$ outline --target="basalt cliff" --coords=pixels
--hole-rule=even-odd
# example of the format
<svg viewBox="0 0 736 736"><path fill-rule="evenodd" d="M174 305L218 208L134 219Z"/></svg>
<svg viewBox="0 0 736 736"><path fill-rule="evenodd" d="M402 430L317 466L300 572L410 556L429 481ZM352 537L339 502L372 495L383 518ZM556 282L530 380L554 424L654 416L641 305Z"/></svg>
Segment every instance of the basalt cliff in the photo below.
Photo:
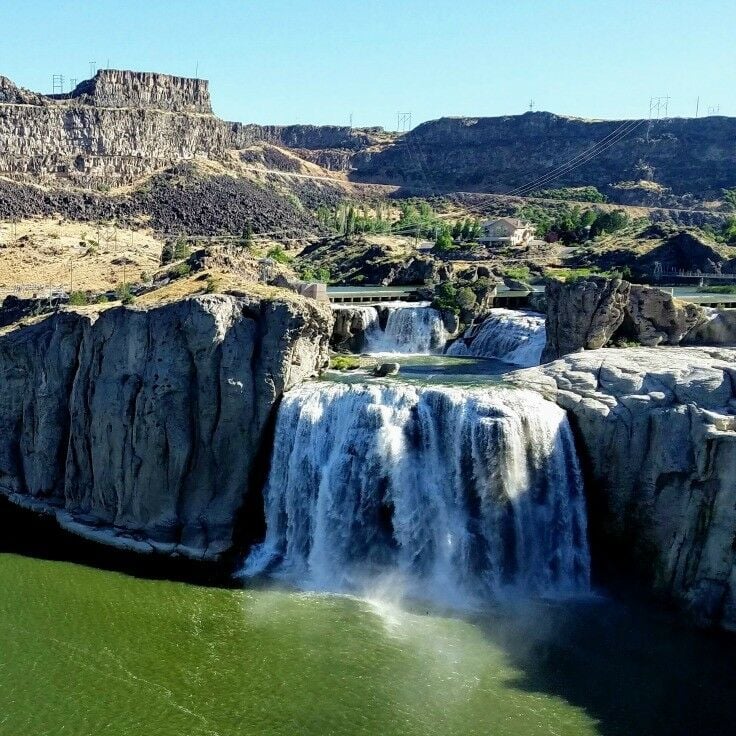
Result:
<svg viewBox="0 0 736 736"><path fill-rule="evenodd" d="M127 549L213 559L231 546L235 522L245 502L254 461L265 439L272 413L283 392L326 367L330 312L315 302L293 298L259 300L249 296L203 295L158 306L60 312L31 326L11 330L0 337L0 491L17 504L55 515L60 525L82 536Z"/></svg>
<svg viewBox="0 0 736 736"><path fill-rule="evenodd" d="M0 174L23 180L42 181L96 187L129 183L144 174L193 158L226 161L231 154L259 142L281 146L322 167L346 172L352 181L392 184L423 195L456 191L509 193L547 174L555 174L550 187L596 185L614 201L668 206L668 193L680 202L720 195L721 189L736 186L736 119L720 116L692 119L613 121L586 120L540 112L489 118L445 118L424 123L405 134L389 133L379 128L354 129L347 126L278 126L227 122L213 115L207 81L160 74L102 69L67 94L43 95L19 88L6 78L0 76Z"/></svg>
<svg viewBox="0 0 736 736"><path fill-rule="evenodd" d="M508 380L521 387L532 388L566 409L574 424L583 465L587 470L587 492L593 557L611 576L637 575L656 591L680 601L701 621L736 630L736 390L735 349L658 347L654 348L600 349L575 353L548 364L511 374Z"/></svg>

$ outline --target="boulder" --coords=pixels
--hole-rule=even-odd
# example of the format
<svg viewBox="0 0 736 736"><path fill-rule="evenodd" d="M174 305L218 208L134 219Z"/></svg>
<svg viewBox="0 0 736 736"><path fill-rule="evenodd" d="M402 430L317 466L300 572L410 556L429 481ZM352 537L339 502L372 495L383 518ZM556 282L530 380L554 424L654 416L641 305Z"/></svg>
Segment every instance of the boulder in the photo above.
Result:
<svg viewBox="0 0 736 736"><path fill-rule="evenodd" d="M736 309L722 309L720 310L705 310L705 318L684 336L682 344L689 345L732 346L736 346Z"/></svg>
<svg viewBox="0 0 736 736"><path fill-rule="evenodd" d="M535 389L568 411L578 438L583 465L588 468L587 486L590 529L594 560L614 574L637 572L653 591L677 599L701 622L736 630L736 387L736 349L659 347L593 350L569 355L552 363L510 374L506 380L521 387Z"/></svg>
<svg viewBox="0 0 736 736"><path fill-rule="evenodd" d="M60 312L36 324L0 335L0 491L17 504L53 514L61 525L77 534L119 547L213 560L231 546L236 516L245 503L250 477L273 411L282 393L328 365L329 308L297 297L270 300L213 294L146 308L115 307L98 312L88 310Z"/></svg>
<svg viewBox="0 0 736 736"><path fill-rule="evenodd" d="M651 287L631 284L626 311L624 330L643 345L648 346L679 344L685 335L707 319L705 310L697 305L676 300L668 291Z"/></svg>
<svg viewBox="0 0 736 736"><path fill-rule="evenodd" d="M631 284L620 279L605 279L598 276L566 283L551 280L546 286L547 317L546 322L547 340L542 357L543 363L577 351L600 348L608 342L623 322Z"/></svg>
<svg viewBox="0 0 736 736"><path fill-rule="evenodd" d="M395 362L387 362L383 363L377 364L373 370L373 375L376 377L386 377L386 376L398 374L400 370L400 364Z"/></svg>

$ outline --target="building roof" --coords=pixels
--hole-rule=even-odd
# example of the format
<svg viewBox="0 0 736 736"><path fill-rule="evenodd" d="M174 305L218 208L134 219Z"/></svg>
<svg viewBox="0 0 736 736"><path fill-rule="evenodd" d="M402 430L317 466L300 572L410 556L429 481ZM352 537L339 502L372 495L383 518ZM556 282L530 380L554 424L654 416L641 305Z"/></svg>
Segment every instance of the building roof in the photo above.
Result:
<svg viewBox="0 0 736 736"><path fill-rule="evenodd" d="M483 228L495 225L500 225L502 226L511 232L518 229L522 229L530 227L530 223L524 221L518 218L508 217L504 217L483 222Z"/></svg>

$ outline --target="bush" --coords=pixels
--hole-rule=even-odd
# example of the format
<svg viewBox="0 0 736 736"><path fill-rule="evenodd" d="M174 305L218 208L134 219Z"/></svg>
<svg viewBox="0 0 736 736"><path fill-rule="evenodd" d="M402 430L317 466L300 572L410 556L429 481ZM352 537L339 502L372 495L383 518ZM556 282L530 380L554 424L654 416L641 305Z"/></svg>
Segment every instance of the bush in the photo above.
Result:
<svg viewBox="0 0 736 736"><path fill-rule="evenodd" d="M283 247L279 245L272 247L268 252L267 256L277 262L283 264L289 264L293 259L293 257L285 251Z"/></svg>
<svg viewBox="0 0 736 736"><path fill-rule="evenodd" d="M456 303L460 310L471 309L476 303L477 299L476 295L470 287L463 287L457 290L456 299Z"/></svg>
<svg viewBox="0 0 736 736"><path fill-rule="evenodd" d="M88 298L86 294L82 291L74 291L70 294L69 301L69 305L74 306L83 306L88 304Z"/></svg>
<svg viewBox="0 0 736 736"><path fill-rule="evenodd" d="M175 279L185 277L191 274L192 269L190 265L186 262L182 262L177 264L167 271L170 278Z"/></svg>
<svg viewBox="0 0 736 736"><path fill-rule="evenodd" d="M360 361L357 357L339 355L331 358L330 363L330 368L341 371L348 370L353 370L360 367Z"/></svg>
<svg viewBox="0 0 736 736"><path fill-rule="evenodd" d="M219 281L212 276L208 276L206 282L205 293L214 293L218 291L220 286Z"/></svg>
<svg viewBox="0 0 736 736"><path fill-rule="evenodd" d="M133 295L129 284L125 283L119 285L116 289L116 295L123 305L128 305L133 303L135 299L134 295Z"/></svg>

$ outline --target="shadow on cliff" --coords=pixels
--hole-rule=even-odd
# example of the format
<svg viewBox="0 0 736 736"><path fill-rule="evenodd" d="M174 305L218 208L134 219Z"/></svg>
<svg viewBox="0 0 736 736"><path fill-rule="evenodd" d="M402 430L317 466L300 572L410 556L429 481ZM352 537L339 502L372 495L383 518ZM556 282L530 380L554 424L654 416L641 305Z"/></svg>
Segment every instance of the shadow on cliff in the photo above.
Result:
<svg viewBox="0 0 736 736"><path fill-rule="evenodd" d="M697 630L677 621L670 613L637 603L598 598L587 601L521 604L497 615L470 618L494 645L501 648L518 675L507 684L525 692L554 696L584 710L596 723L598 732L603 736L669 736L720 735L730 732L736 719L736 638L722 632Z"/></svg>
<svg viewBox="0 0 736 736"><path fill-rule="evenodd" d="M79 537L60 528L54 519L18 507L0 495L0 553L16 554L38 559L76 563L153 580L165 580L220 587L239 587L233 580L228 567L223 564L168 557L156 554L146 555L105 546Z"/></svg>

